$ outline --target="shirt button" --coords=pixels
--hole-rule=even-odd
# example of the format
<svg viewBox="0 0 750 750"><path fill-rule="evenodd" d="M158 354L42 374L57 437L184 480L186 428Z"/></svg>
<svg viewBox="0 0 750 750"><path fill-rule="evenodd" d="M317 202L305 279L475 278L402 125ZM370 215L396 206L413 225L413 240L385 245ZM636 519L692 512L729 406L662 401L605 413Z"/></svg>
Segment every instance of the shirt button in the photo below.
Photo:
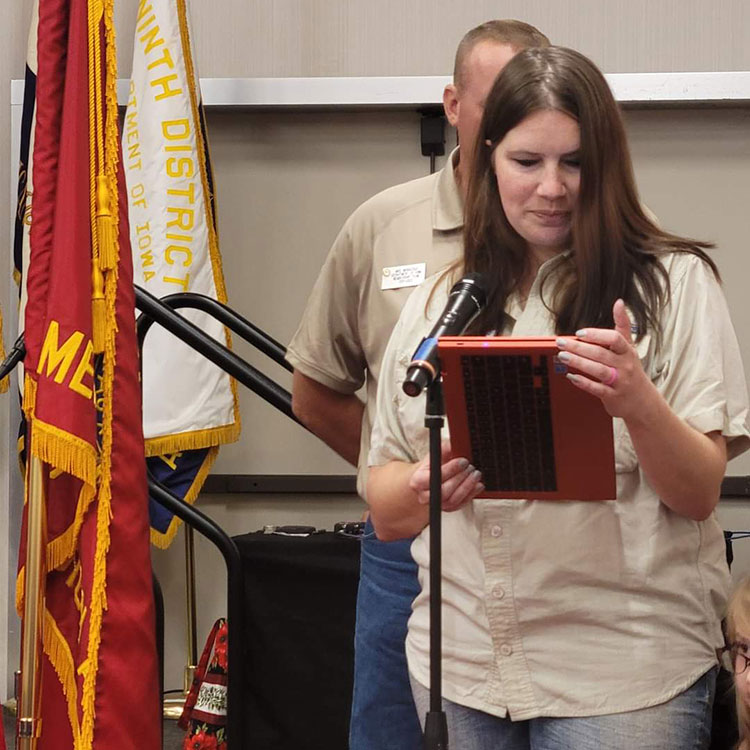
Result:
<svg viewBox="0 0 750 750"><path fill-rule="evenodd" d="M509 656L513 653L512 647L508 644L503 644L500 648L500 653L504 656Z"/></svg>
<svg viewBox="0 0 750 750"><path fill-rule="evenodd" d="M502 587L498 585L496 585L492 590L492 595L496 598L501 600L504 596L504 591Z"/></svg>
<svg viewBox="0 0 750 750"><path fill-rule="evenodd" d="M502 526L498 525L496 525L492 527L491 532L491 536L496 538L501 536L503 532Z"/></svg>

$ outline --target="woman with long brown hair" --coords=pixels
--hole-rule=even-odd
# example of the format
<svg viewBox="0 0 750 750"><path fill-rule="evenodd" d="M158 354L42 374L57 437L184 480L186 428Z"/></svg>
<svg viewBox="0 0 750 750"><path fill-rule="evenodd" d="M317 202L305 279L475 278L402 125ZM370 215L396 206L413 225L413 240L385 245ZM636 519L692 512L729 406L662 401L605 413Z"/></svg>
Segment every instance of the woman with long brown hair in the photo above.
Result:
<svg viewBox="0 0 750 750"><path fill-rule="evenodd" d="M412 547L422 586L409 623L407 651L415 698L423 714L429 681L428 465L423 403L400 394L406 363L444 305L451 283L465 270L483 274L489 300L471 332L512 336L558 336L559 360L578 372L567 375L576 386L600 399L614 420L617 500L596 502L487 499L479 472L446 445L442 466L443 540L443 687L451 741L459 749L598 750L629 747L663 750L707 747L721 630L719 621L729 584L722 532L714 514L727 459L748 448L747 397L739 351L708 244L665 233L646 216L638 199L622 118L604 77L587 58L571 50L555 47L522 51L504 68L487 100L467 197L464 256L460 264L418 288L404 309L383 361L367 494L377 535L386 541L419 534Z"/></svg>

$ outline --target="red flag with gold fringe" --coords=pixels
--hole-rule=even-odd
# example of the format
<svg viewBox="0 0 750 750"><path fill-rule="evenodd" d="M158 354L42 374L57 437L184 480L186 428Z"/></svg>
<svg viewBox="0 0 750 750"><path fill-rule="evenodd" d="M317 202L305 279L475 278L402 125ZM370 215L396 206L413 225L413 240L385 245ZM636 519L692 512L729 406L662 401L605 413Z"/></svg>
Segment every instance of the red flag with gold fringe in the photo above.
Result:
<svg viewBox="0 0 750 750"><path fill-rule="evenodd" d="M42 628L40 749L156 750L161 747L161 725L145 467L144 462L131 258L119 149L113 16L113 0L39 0L37 114L33 156L35 189L32 213L25 321L25 370L24 411L28 422L30 454L44 461L45 576ZM24 594L25 532L22 539L17 601L21 612Z"/></svg>

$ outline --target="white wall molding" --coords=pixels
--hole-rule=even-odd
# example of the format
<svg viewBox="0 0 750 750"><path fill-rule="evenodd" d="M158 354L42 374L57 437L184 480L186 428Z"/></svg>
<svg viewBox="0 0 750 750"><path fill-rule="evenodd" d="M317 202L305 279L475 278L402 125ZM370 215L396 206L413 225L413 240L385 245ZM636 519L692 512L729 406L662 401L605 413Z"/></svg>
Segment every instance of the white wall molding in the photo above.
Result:
<svg viewBox="0 0 750 750"><path fill-rule="evenodd" d="M406 108L441 104L443 87L451 80L446 76L396 76L390 77L234 78L202 78L200 84L205 107L276 108L333 108L337 107L352 108L379 107L384 108ZM627 106L664 106L741 105L750 104L750 71L722 72L614 73L605 75L618 101ZM12 80L10 104L20 106L23 98L23 80ZM121 78L118 82L118 100L123 107L127 102L129 81Z"/></svg>

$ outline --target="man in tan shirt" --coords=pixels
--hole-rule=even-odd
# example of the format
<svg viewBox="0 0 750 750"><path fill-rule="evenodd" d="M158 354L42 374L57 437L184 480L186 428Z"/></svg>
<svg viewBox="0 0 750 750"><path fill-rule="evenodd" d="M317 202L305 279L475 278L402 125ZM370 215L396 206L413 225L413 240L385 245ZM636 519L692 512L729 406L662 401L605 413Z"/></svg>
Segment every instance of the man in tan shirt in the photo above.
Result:
<svg viewBox="0 0 750 750"><path fill-rule="evenodd" d="M462 248L463 200L485 99L499 71L522 48L549 45L547 38L532 26L518 21L490 21L466 33L457 49L453 82L445 88L443 99L447 119L457 130L460 147L451 154L448 165L438 173L385 190L364 203L350 216L335 241L312 292L301 323L288 349L287 359L294 366L293 409L300 420L334 450L358 468L358 491L364 499L368 451L381 359L392 330L413 287L460 256ZM413 750L421 745L421 732L410 689L404 650L407 619L419 588L409 541L379 543L368 525L363 542L355 640L355 674L350 743L351 750ZM363 403L355 393L366 382L367 402Z"/></svg>

